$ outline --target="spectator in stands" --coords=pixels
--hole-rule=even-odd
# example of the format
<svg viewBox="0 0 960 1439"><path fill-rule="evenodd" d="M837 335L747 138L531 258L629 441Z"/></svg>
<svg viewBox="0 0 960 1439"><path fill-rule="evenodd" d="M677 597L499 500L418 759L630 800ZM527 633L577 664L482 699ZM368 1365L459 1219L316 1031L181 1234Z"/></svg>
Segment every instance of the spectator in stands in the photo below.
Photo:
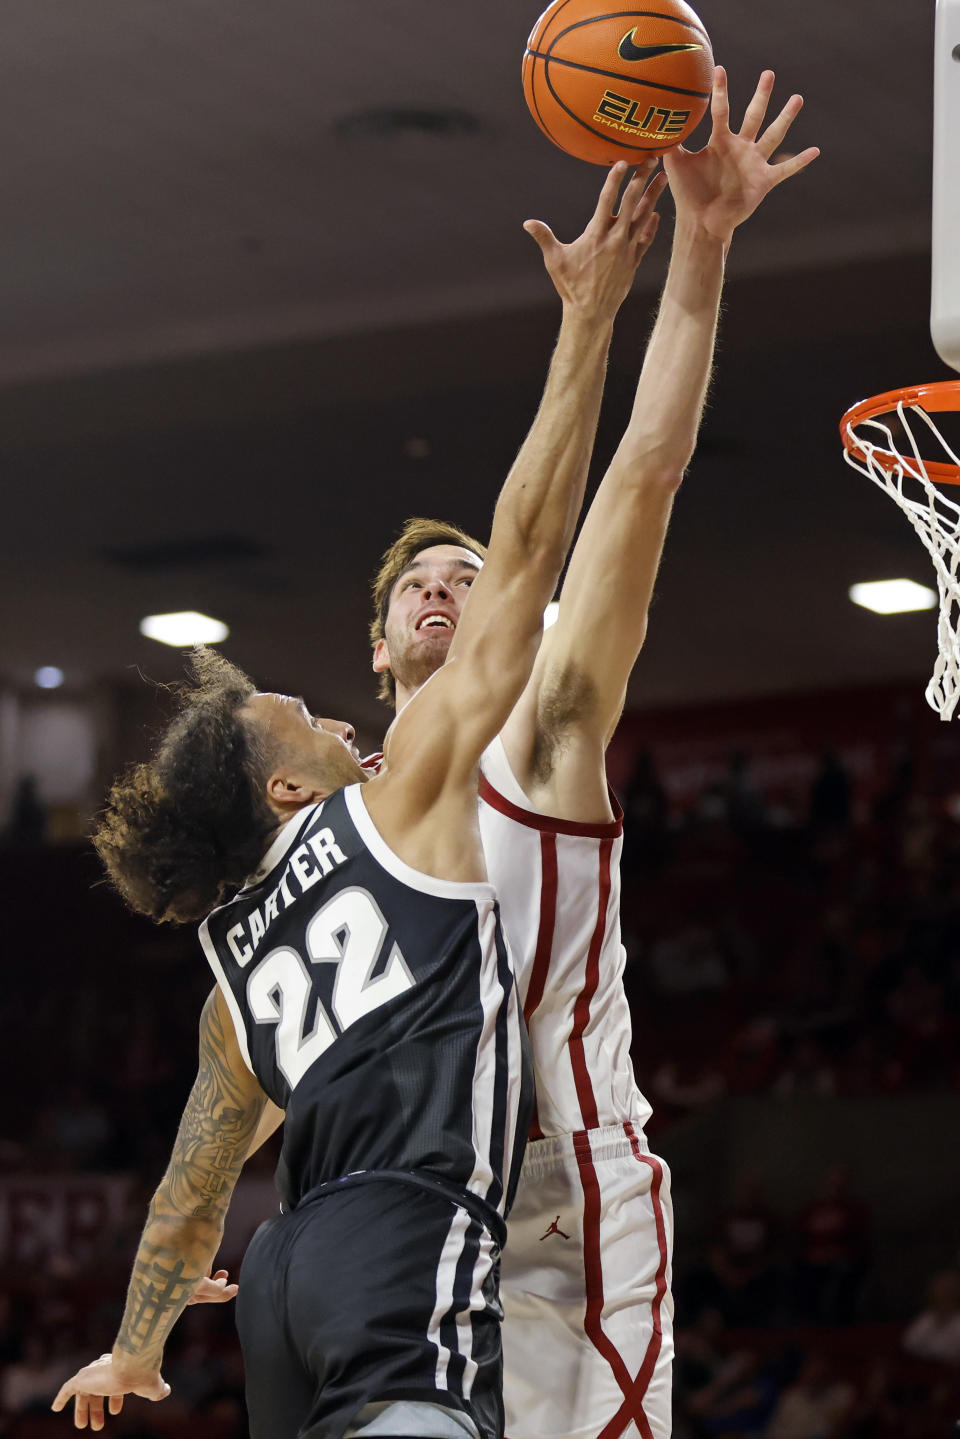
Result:
<svg viewBox="0 0 960 1439"><path fill-rule="evenodd" d="M897 1038L896 1048L913 1085L935 1085L949 1082L955 1061L954 1022L948 1012L942 987L930 979L920 964L913 963L908 965L900 981L887 996L885 1009L896 1030Z"/></svg>
<svg viewBox="0 0 960 1439"><path fill-rule="evenodd" d="M756 1015L751 1017L733 1033L725 1052L722 1067L729 1093L737 1095L754 1093L769 1090L780 1056L780 1034L778 1022L770 1015Z"/></svg>
<svg viewBox="0 0 960 1439"><path fill-rule="evenodd" d="M0 831L0 844L21 848L35 848L43 844L47 825L47 809L40 797L35 776L27 775L20 777L16 787L7 825Z"/></svg>
<svg viewBox="0 0 960 1439"><path fill-rule="evenodd" d="M772 1321L778 1308L781 1273L778 1227L758 1176L750 1171L739 1182L733 1205L720 1219L702 1264L691 1271L684 1294L685 1309L696 1318L708 1311L716 1311L728 1326L735 1328L765 1325Z"/></svg>
<svg viewBox="0 0 960 1439"><path fill-rule="evenodd" d="M853 1385L835 1378L827 1361L821 1354L811 1354L805 1359L795 1380L782 1394L771 1417L764 1439L832 1439L843 1432L844 1422L854 1403L856 1392Z"/></svg>
<svg viewBox="0 0 960 1439"><path fill-rule="evenodd" d="M689 1414L688 1401L710 1385L730 1358L723 1350L723 1319L719 1311L703 1308L692 1323L674 1329L675 1351L673 1391L673 1439L693 1439L694 1434L702 1433L701 1427Z"/></svg>
<svg viewBox="0 0 960 1439"><path fill-rule="evenodd" d="M719 1239L729 1282L739 1290L742 1324L749 1325L769 1323L777 1306L781 1263L779 1225L769 1203L760 1175L753 1170L740 1177L736 1187L733 1206L720 1218Z"/></svg>
<svg viewBox="0 0 960 1439"><path fill-rule="evenodd" d="M76 1367L79 1346L62 1347L58 1338L57 1345L51 1345L40 1330L33 1330L25 1336L21 1358L7 1366L0 1376L0 1410L11 1415L37 1411L45 1413L49 1410L50 1397Z"/></svg>
<svg viewBox="0 0 960 1439"><path fill-rule="evenodd" d="M716 934L706 924L678 917L672 929L653 943L649 960L651 979L658 992L665 996L687 996L704 993L713 993L725 989L731 980Z"/></svg>
<svg viewBox="0 0 960 1439"><path fill-rule="evenodd" d="M932 871L938 837L939 819L929 800L923 794L914 793L908 798L901 821L900 836L900 860L905 870L927 874Z"/></svg>
<svg viewBox="0 0 960 1439"><path fill-rule="evenodd" d="M928 1283L926 1308L912 1320L903 1337L903 1348L913 1356L960 1368L960 1273L950 1270L937 1273Z"/></svg>
<svg viewBox="0 0 960 1439"><path fill-rule="evenodd" d="M97 1170L106 1158L113 1135L113 1127L105 1108L77 1082L68 1085L62 1102L47 1113L44 1124L47 1140L52 1150L51 1160L58 1166L75 1172Z"/></svg>
<svg viewBox="0 0 960 1439"><path fill-rule="evenodd" d="M792 1097L797 1095L826 1096L834 1094L836 1081L832 1065L828 1061L820 1043L813 1036L801 1036L795 1042L791 1053L774 1084L774 1093L782 1097Z"/></svg>
<svg viewBox="0 0 960 1439"><path fill-rule="evenodd" d="M852 1323L857 1317L860 1293L872 1250L872 1216L868 1207L852 1194L850 1173L846 1166L838 1165L826 1172L818 1197L800 1213L796 1226L799 1250L796 1277L796 1295L800 1316L808 1322L843 1325Z"/></svg>
<svg viewBox="0 0 960 1439"><path fill-rule="evenodd" d="M778 1394L777 1384L754 1351L740 1351L729 1356L712 1380L688 1398L687 1407L696 1434L706 1436L727 1436L731 1439L752 1439L763 1435Z"/></svg>
<svg viewBox="0 0 960 1439"><path fill-rule="evenodd" d="M728 822L735 832L749 836L766 827L769 821L768 811L762 793L751 777L751 758L745 750L737 749L731 754L725 784L725 790Z"/></svg>
<svg viewBox="0 0 960 1439"><path fill-rule="evenodd" d="M702 872L706 869L721 870L731 873L744 861L745 843L730 823L729 800L725 779L721 776L705 784L686 814L684 827L677 844L677 861L682 866L692 865Z"/></svg>
<svg viewBox="0 0 960 1439"><path fill-rule="evenodd" d="M902 1091L906 1083L906 1065L902 1057L892 1051L895 1046L889 1036L876 1027L871 1027L856 1035L848 1047L838 1077L838 1092L844 1095L859 1097L883 1095Z"/></svg>
<svg viewBox="0 0 960 1439"><path fill-rule="evenodd" d="M813 781L809 797L807 819L811 834L815 836L846 830L851 825L853 796L851 776L834 751L826 750L821 754L819 770Z"/></svg>
<svg viewBox="0 0 960 1439"><path fill-rule="evenodd" d="M874 825L886 829L897 829L902 823L915 783L915 762L912 754L906 754L899 758L888 783L877 797L873 807L872 820Z"/></svg>
<svg viewBox="0 0 960 1439"><path fill-rule="evenodd" d="M865 1380L860 1386L846 1419L844 1433L847 1439L903 1439L907 1431L903 1410L895 1393L891 1370L887 1362L879 1359L870 1369Z"/></svg>
<svg viewBox="0 0 960 1439"><path fill-rule="evenodd" d="M699 1391L715 1378L725 1361L721 1343L724 1326L723 1316L718 1309L702 1307L691 1324L675 1329L675 1385L684 1394Z"/></svg>
<svg viewBox="0 0 960 1439"><path fill-rule="evenodd" d="M656 1110L658 1106L673 1118L707 1107L723 1097L725 1090L723 1075L712 1064L707 1056L689 1053L680 1058L668 1058L655 1070L650 1081L650 1094Z"/></svg>
<svg viewBox="0 0 960 1439"><path fill-rule="evenodd" d="M625 817L623 857L622 865L624 875L629 878L658 873L664 865L668 850L668 795L658 777L652 755L646 750L641 750L636 757L634 768L626 787L623 802Z"/></svg>

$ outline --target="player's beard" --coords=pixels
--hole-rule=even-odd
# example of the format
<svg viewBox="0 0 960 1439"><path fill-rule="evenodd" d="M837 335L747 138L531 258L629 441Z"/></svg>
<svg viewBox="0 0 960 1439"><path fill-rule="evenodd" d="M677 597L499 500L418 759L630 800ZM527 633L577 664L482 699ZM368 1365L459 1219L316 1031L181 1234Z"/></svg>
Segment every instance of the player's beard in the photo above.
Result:
<svg viewBox="0 0 960 1439"><path fill-rule="evenodd" d="M331 738L320 753L315 750L305 752L302 747L293 752L281 749L273 762L280 762L292 756L303 779L324 793L332 793L339 789L371 777L341 742Z"/></svg>
<svg viewBox="0 0 960 1439"><path fill-rule="evenodd" d="M324 763L326 786L330 791L365 780L370 777L345 746L341 746L342 752L334 749Z"/></svg>
<svg viewBox="0 0 960 1439"><path fill-rule="evenodd" d="M413 637L387 635L387 643L390 660L390 667L398 687L405 689L411 697L445 662L453 636L453 631L443 631L444 636L450 636L446 641L438 639L424 643Z"/></svg>

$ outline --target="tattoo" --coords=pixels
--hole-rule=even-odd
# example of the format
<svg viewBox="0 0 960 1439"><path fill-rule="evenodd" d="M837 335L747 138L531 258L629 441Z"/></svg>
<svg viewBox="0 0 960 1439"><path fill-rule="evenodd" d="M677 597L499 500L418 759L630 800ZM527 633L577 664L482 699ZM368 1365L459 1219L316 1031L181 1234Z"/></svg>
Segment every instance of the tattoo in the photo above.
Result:
<svg viewBox="0 0 960 1439"><path fill-rule="evenodd" d="M138 1354L150 1351L158 1341L162 1345L169 1327L164 1321L173 1313L172 1323L191 1296L196 1280L185 1281L183 1277L186 1266L184 1259L179 1259L168 1269L159 1261L136 1265L130 1286L127 1307L117 1344L129 1353Z"/></svg>
<svg viewBox="0 0 960 1439"><path fill-rule="evenodd" d="M185 1108L163 1186L172 1209L184 1217L221 1222L265 1103L265 1096L253 1105L239 1085L225 1060L225 1038L215 1004L210 999L204 1009L200 1032L200 1059L197 1077Z"/></svg>
<svg viewBox="0 0 960 1439"><path fill-rule="evenodd" d="M227 1207L266 1101L261 1090L251 1097L250 1086L237 1081L228 1063L226 1039L213 993L206 1003L200 1022L200 1053L197 1077L185 1108L167 1171L152 1202L134 1265L117 1346L134 1356L159 1358L167 1335L211 1262L220 1241Z"/></svg>

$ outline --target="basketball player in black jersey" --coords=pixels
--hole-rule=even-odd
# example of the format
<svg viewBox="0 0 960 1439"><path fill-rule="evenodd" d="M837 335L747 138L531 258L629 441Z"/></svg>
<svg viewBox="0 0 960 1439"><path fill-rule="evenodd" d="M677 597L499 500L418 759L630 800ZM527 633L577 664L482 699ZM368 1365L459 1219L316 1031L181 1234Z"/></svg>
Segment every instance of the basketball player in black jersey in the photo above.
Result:
<svg viewBox="0 0 960 1439"><path fill-rule="evenodd" d="M75 1398L75 1424L99 1429L129 1392L157 1401L169 1392L160 1372L164 1341L217 1253L229 1199L268 1099L287 1114L279 1178L285 1211L259 1229L244 1263L239 1314L253 1439L318 1439L399 1434L494 1439L503 1432L497 1272L505 1221L531 1116L529 1066L517 996L481 851L476 812L476 763L524 688L579 508L611 325L656 227L657 182L643 195L649 169L631 181L617 210L625 166L609 175L591 224L552 273L565 307L543 403L498 501L486 565L465 561L457 583L474 586L445 665L398 717L387 738L383 771L371 780L352 746L350 727L313 717L299 699L257 692L243 674L213 653L195 658L194 682L154 756L115 785L95 840L113 882L133 908L157 920L204 920L200 937L218 982L201 1015L198 1076L136 1254L123 1320L112 1352L80 1371L59 1390L56 1411Z"/></svg>

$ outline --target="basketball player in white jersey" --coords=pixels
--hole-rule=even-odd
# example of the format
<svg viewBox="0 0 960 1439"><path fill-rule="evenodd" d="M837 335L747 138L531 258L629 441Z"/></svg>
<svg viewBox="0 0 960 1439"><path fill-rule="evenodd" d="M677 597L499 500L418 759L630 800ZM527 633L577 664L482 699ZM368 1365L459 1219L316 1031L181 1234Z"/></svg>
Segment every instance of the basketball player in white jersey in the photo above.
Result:
<svg viewBox="0 0 960 1439"><path fill-rule="evenodd" d="M558 622L545 634L530 682L504 728L482 758L480 815L484 850L515 964L534 1054L537 1108L502 1263L507 1439L665 1439L671 1429L672 1302L669 1291L672 1224L668 1174L649 1150L642 1129L651 1109L634 1081L619 925L620 808L605 783L604 754L621 713L627 682L645 636L648 607L675 492L693 452L711 367L724 264L734 230L775 186L813 161L816 149L772 163L803 101L796 95L763 131L774 76L765 71L738 132L731 132L725 72L718 66L712 100L712 135L704 151L669 150L663 160L677 210L672 260L627 430L586 517L561 591ZM386 555L375 583L374 666L399 712L442 663L457 631L463 601L484 549L453 526L413 520ZM533 230L552 275L562 274L569 257L545 226Z"/></svg>
<svg viewBox="0 0 960 1439"><path fill-rule="evenodd" d="M256 693L248 678L214 653L196 656L194 680L152 759L116 782L94 840L111 878L131 907L158 921L202 921L201 940L218 982L200 1019L200 1066L167 1171L150 1207L114 1349L63 1385L52 1406L59 1412L73 1397L75 1426L99 1429L130 1392L158 1401L170 1391L160 1375L164 1343L220 1246L226 1208L268 1100L287 1113L279 1178L286 1211L262 1225L248 1251L241 1280L240 1318L252 1439L344 1439L404 1435L435 1439L499 1439L503 1429L496 1263L531 1113L529 1065L519 1003L484 865L476 809L477 763L522 692L536 654L543 610L557 583L579 512L610 328L655 230L656 185L644 196L643 177L630 182L618 209L623 165L608 177L564 288L564 317L542 405L498 501L487 562L443 667L398 716L387 737L383 772L371 778L352 746L350 727L316 718L289 696Z"/></svg>

